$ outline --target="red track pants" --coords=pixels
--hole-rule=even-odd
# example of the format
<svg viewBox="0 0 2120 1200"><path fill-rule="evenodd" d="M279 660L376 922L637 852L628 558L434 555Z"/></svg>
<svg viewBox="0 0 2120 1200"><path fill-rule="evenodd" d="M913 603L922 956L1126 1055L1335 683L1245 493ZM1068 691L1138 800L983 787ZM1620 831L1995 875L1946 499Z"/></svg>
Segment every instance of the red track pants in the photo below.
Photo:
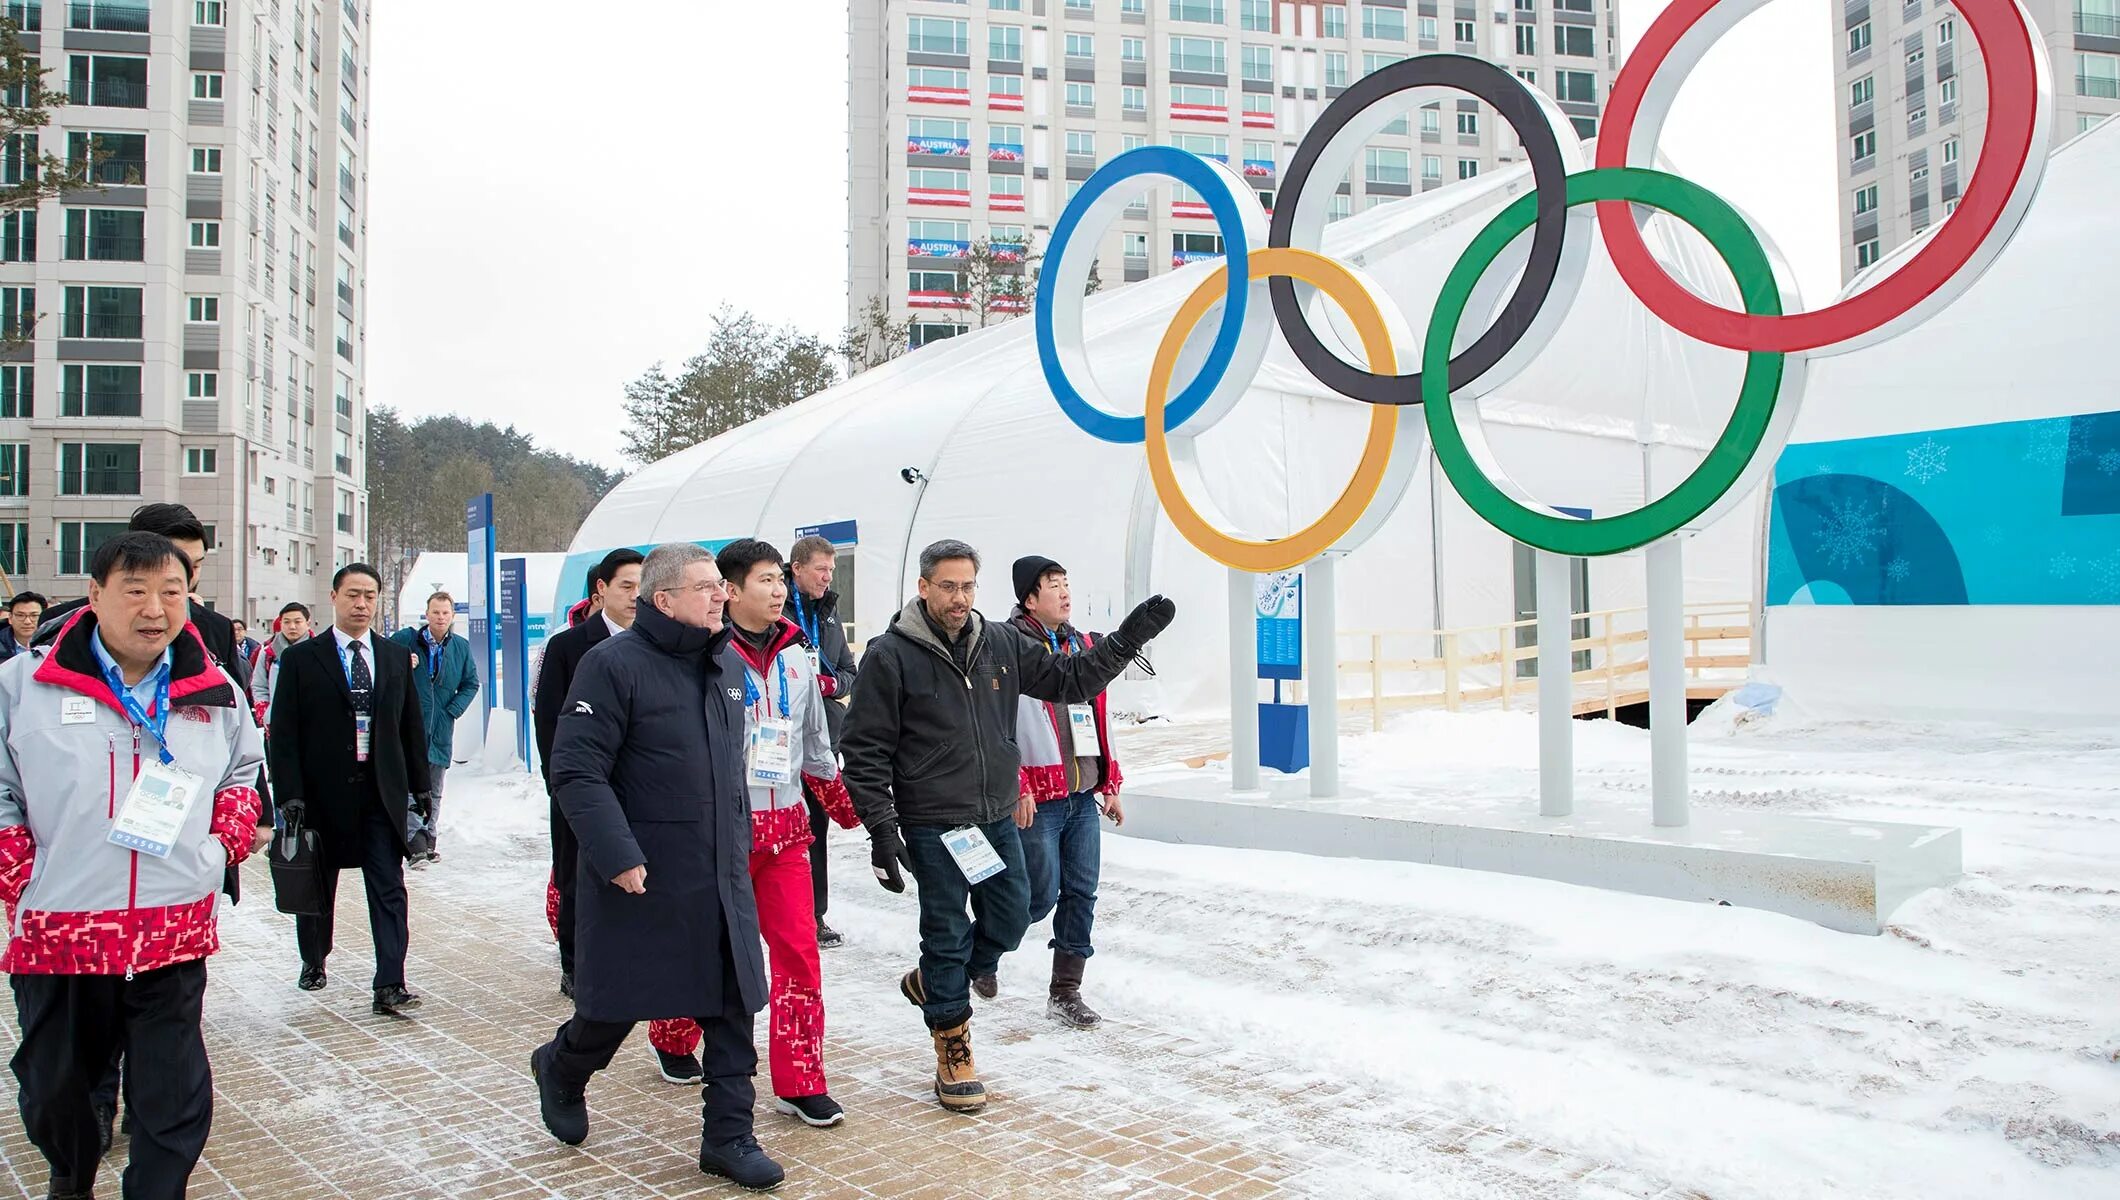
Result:
<svg viewBox="0 0 2120 1200"><path fill-rule="evenodd" d="M767 949L771 974L769 1060L774 1093L784 1098L817 1095L828 1091L822 1065L824 1013L808 844L773 852L753 852L749 863L762 935ZM691 1019L681 1018L649 1022L649 1040L657 1050L688 1055L697 1050L702 1032Z"/></svg>

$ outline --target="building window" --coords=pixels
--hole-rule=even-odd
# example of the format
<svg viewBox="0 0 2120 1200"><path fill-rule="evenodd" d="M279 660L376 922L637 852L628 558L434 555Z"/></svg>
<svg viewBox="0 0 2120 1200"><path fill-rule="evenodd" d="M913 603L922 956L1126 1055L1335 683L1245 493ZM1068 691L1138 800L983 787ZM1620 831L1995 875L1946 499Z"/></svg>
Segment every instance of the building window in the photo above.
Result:
<svg viewBox="0 0 2120 1200"><path fill-rule="evenodd" d="M220 221L195 221L190 223L190 247L194 249L218 249L220 245Z"/></svg>
<svg viewBox="0 0 2120 1200"><path fill-rule="evenodd" d="M1477 112L1460 111L1456 115L1456 125L1457 133L1462 137L1477 137L1479 133L1479 117Z"/></svg>
<svg viewBox="0 0 2120 1200"><path fill-rule="evenodd" d="M94 522L68 521L58 523L58 574L62 576L86 576L88 565L104 543L129 531L126 522Z"/></svg>
<svg viewBox="0 0 2120 1200"><path fill-rule="evenodd" d="M908 17L908 48L910 52L956 55L968 54L968 22L962 19L916 16Z"/></svg>
<svg viewBox="0 0 2120 1200"><path fill-rule="evenodd" d="M1876 135L1874 129L1855 136L1852 140L1853 157L1858 162L1873 157L1876 150Z"/></svg>
<svg viewBox="0 0 2120 1200"><path fill-rule="evenodd" d="M1273 79L1273 51L1272 47L1245 45L1241 51L1242 78L1249 81L1265 82L1270 83Z"/></svg>
<svg viewBox="0 0 2120 1200"><path fill-rule="evenodd" d="M1094 84L1085 82L1068 82L1065 86L1065 104L1070 111L1085 111L1094 109Z"/></svg>
<svg viewBox="0 0 2120 1200"><path fill-rule="evenodd" d="M1417 21L1417 36L1423 46L1434 46L1438 39L1438 19L1433 16L1418 16Z"/></svg>
<svg viewBox="0 0 2120 1200"><path fill-rule="evenodd" d="M37 212L33 209L8 213L4 218L0 218L0 262L34 262L37 257Z"/></svg>
<svg viewBox="0 0 2120 1200"><path fill-rule="evenodd" d="M193 72L192 77L192 99L203 101L223 101L224 75L220 72Z"/></svg>
<svg viewBox="0 0 2120 1200"><path fill-rule="evenodd" d="M31 418L34 414L34 366L27 364L0 364L0 418Z"/></svg>
<svg viewBox="0 0 2120 1200"><path fill-rule="evenodd" d="M1857 269L1864 268L1877 262L1880 256L1880 241L1873 238L1857 244L1857 251L1856 264Z"/></svg>
<svg viewBox="0 0 2120 1200"><path fill-rule="evenodd" d="M967 327L961 324L949 323L916 322L910 327L909 346L916 349L933 342L953 337L966 332Z"/></svg>
<svg viewBox="0 0 2120 1200"><path fill-rule="evenodd" d="M1365 38L1403 42L1407 40L1406 18L1405 9L1377 7L1365 4L1362 9L1362 34Z"/></svg>
<svg viewBox="0 0 2120 1200"><path fill-rule="evenodd" d="M1587 140L1597 136L1596 120L1592 118L1578 116L1569 118L1571 125L1578 137Z"/></svg>
<svg viewBox="0 0 2120 1200"><path fill-rule="evenodd" d="M142 289L126 287L95 287L71 286L64 289L62 337L93 339L137 339L143 336Z"/></svg>
<svg viewBox="0 0 2120 1200"><path fill-rule="evenodd" d="M1866 51L1871 43L1871 24L1867 20L1848 31L1848 52L1850 56Z"/></svg>
<svg viewBox="0 0 2120 1200"><path fill-rule="evenodd" d="M30 474L30 446L26 443L0 443L0 496L15 497L25 497L29 495Z"/></svg>
<svg viewBox="0 0 2120 1200"><path fill-rule="evenodd" d="M1226 90L1222 88L1187 85L1173 85L1171 89L1171 101L1174 106L1226 108Z"/></svg>
<svg viewBox="0 0 2120 1200"><path fill-rule="evenodd" d="M1348 54L1341 52L1325 52L1324 57L1324 84L1329 88L1343 88L1349 85L1349 64Z"/></svg>
<svg viewBox="0 0 2120 1200"><path fill-rule="evenodd" d="M69 29L135 33L149 32L149 7L145 0L71 0L68 6L70 15L68 25ZM20 6L10 5L12 9Z"/></svg>
<svg viewBox="0 0 2120 1200"><path fill-rule="evenodd" d="M1424 183L1439 182L1441 178L1441 161L1439 156L1431 155L1423 155L1421 161L1421 176Z"/></svg>
<svg viewBox="0 0 2120 1200"><path fill-rule="evenodd" d="M2077 91L2079 95L2106 99L2120 98L2120 57L2106 54L2078 53L2077 58Z"/></svg>
<svg viewBox="0 0 2120 1200"><path fill-rule="evenodd" d="M0 288L0 335L10 339L28 339L33 333L36 312L35 291L34 287L6 286Z"/></svg>
<svg viewBox="0 0 2120 1200"><path fill-rule="evenodd" d="M1942 161L1945 165L1956 163L1959 159L1960 144L1958 138L1952 137L1944 141L1942 145ZM2101 118L2091 118L2093 124Z"/></svg>
<svg viewBox="0 0 2120 1200"><path fill-rule="evenodd" d="M0 523L0 569L4 569L18 577L29 572L28 560L29 524L25 522Z"/></svg>
<svg viewBox="0 0 2120 1200"><path fill-rule="evenodd" d="M185 452L185 474L191 476L212 476L218 474L217 449L212 447L186 447Z"/></svg>
<svg viewBox="0 0 2120 1200"><path fill-rule="evenodd" d="M1347 30L1346 9L1345 4L1327 4L1322 7L1322 36L1329 38L1345 38Z"/></svg>
<svg viewBox="0 0 2120 1200"><path fill-rule="evenodd" d="M1925 63L1925 51L1917 49L1908 53L1905 60L1907 69L1910 73L1919 72Z"/></svg>
<svg viewBox="0 0 2120 1200"><path fill-rule="evenodd" d="M1372 52L1365 52L1363 56L1364 76L1373 74L1405 59L1406 55Z"/></svg>
<svg viewBox="0 0 2120 1200"><path fill-rule="evenodd" d="M147 103L147 58L76 54L69 57L68 95L71 104L145 109Z"/></svg>
<svg viewBox="0 0 2120 1200"><path fill-rule="evenodd" d="M1022 59L1022 27L1006 25L989 25L988 30L989 38L988 57L990 61L1020 63Z"/></svg>
<svg viewBox="0 0 2120 1200"><path fill-rule="evenodd" d="M59 495L66 496L107 495L138 496L141 489L140 456L141 446L137 443L89 443L68 442L59 444Z"/></svg>
<svg viewBox="0 0 2120 1200"><path fill-rule="evenodd" d="M1068 33L1065 39L1065 55L1070 58L1089 60L1094 58L1094 38L1090 34Z"/></svg>
<svg viewBox="0 0 2120 1200"><path fill-rule="evenodd" d="M336 314L336 327L335 350L339 357L351 362L354 356L354 329L351 319L342 314Z"/></svg>
<svg viewBox="0 0 2120 1200"><path fill-rule="evenodd" d="M1220 25L1226 23L1226 13L1224 0L1170 0L1168 11L1170 19L1208 23Z"/></svg>
<svg viewBox="0 0 2120 1200"><path fill-rule="evenodd" d="M1858 190L1854 193L1853 212L1858 216L1875 210L1878 206L1878 186L1874 183Z"/></svg>
<svg viewBox="0 0 2120 1200"><path fill-rule="evenodd" d="M1373 184L1388 184L1403 185L1410 184L1410 152L1402 149L1367 147L1365 151L1365 182Z"/></svg>
<svg viewBox="0 0 2120 1200"><path fill-rule="evenodd" d="M225 8L223 0L195 0L193 7L193 25L215 27L223 25L225 20Z"/></svg>
<svg viewBox="0 0 2120 1200"><path fill-rule="evenodd" d="M1558 55L1590 58L1595 57L1595 32L1587 26L1555 26L1555 51Z"/></svg>
<svg viewBox="0 0 2120 1200"><path fill-rule="evenodd" d="M1240 27L1247 31L1271 32L1273 28L1272 11L1272 0L1240 0Z"/></svg>
<svg viewBox="0 0 2120 1200"><path fill-rule="evenodd" d="M1145 0L1120 0L1120 10L1122 14L1130 14L1141 15L1145 14Z"/></svg>
<svg viewBox="0 0 2120 1200"><path fill-rule="evenodd" d="M1584 103L1596 103L1596 76L1591 72L1560 70L1555 73L1556 89L1555 98L1559 100Z"/></svg>
<svg viewBox="0 0 2120 1200"><path fill-rule="evenodd" d="M1123 253L1126 258L1147 258L1147 234L1140 232L1128 232L1123 235Z"/></svg>
<svg viewBox="0 0 2120 1200"><path fill-rule="evenodd" d="M1069 10L1087 13L1093 11L1093 5L1092 0L1066 0L1065 7Z"/></svg>
<svg viewBox="0 0 2120 1200"><path fill-rule="evenodd" d="M1858 106L1872 101L1874 96L1874 80L1872 76L1866 75L1852 83L1851 89L1851 106Z"/></svg>
<svg viewBox="0 0 2120 1200"><path fill-rule="evenodd" d="M1136 37L1123 37L1121 41L1122 55L1122 62L1137 63L1145 63L1145 39Z"/></svg>
<svg viewBox="0 0 2120 1200"><path fill-rule="evenodd" d="M192 161L191 170L192 174L210 174L217 175L222 173L222 150L218 147L193 147L191 157Z"/></svg>
<svg viewBox="0 0 2120 1200"><path fill-rule="evenodd" d="M214 372L188 372L187 377L187 395L191 400L218 400L218 374Z"/></svg>
<svg viewBox="0 0 2120 1200"><path fill-rule="evenodd" d="M1022 11L1023 0L988 0L988 5L989 10L1018 12Z"/></svg>
<svg viewBox="0 0 2120 1200"><path fill-rule="evenodd" d="M1952 44L1955 40L1955 21L1947 18L1938 23L1936 27L1936 40L1939 45ZM2091 32L2082 28L2080 22L2094 15L2084 10L2088 8L2104 7L2111 9L2110 2L2102 5L2093 0L2092 4L2086 5L2079 0L2077 7L2079 25L2078 31ZM2109 23L2102 32L2107 36L2112 36L2114 31ZM2112 17L2107 16L2106 20L2111 23Z"/></svg>
<svg viewBox="0 0 2120 1200"><path fill-rule="evenodd" d="M66 224L64 256L69 261L143 261L145 211L128 209L67 209L65 215Z"/></svg>
<svg viewBox="0 0 2120 1200"><path fill-rule="evenodd" d="M138 365L62 363L61 415L67 417L116 417L137 418L142 415L142 368Z"/></svg>
<svg viewBox="0 0 2120 1200"><path fill-rule="evenodd" d="M1516 54L1524 56L1534 56L1538 53L1537 46L1537 26L1530 24L1517 24L1515 28L1515 36Z"/></svg>
<svg viewBox="0 0 2120 1200"><path fill-rule="evenodd" d="M1220 135L1177 133L1170 136L1170 143L1178 149L1218 161L1226 162L1228 155L1228 138Z"/></svg>
<svg viewBox="0 0 2120 1200"><path fill-rule="evenodd" d="M1122 86L1121 91L1122 110L1126 112L1145 112L1147 107L1146 102L1146 88L1138 86Z"/></svg>
<svg viewBox="0 0 2120 1200"><path fill-rule="evenodd" d="M1459 180L1469 179L1477 176L1479 169L1478 160L1461 158L1457 161L1458 175Z"/></svg>
<svg viewBox="0 0 2120 1200"><path fill-rule="evenodd" d="M1066 130L1065 141L1066 152L1069 157L1095 158L1095 136L1093 132L1080 130Z"/></svg>
<svg viewBox="0 0 2120 1200"><path fill-rule="evenodd" d="M187 298L187 321L191 323L219 323L219 297L209 295L194 295Z"/></svg>
<svg viewBox="0 0 2120 1200"><path fill-rule="evenodd" d="M77 170L86 170L91 184L107 186L136 186L146 183L146 138L142 133L69 132L67 161Z"/></svg>
<svg viewBox="0 0 2120 1200"><path fill-rule="evenodd" d="M1958 97L1958 78L1952 77L1941 81L1939 85L1940 104L1947 106L1956 104Z"/></svg>
<svg viewBox="0 0 2120 1200"><path fill-rule="evenodd" d="M1172 37L1170 44L1170 69L1174 71L1219 74L1226 74L1226 56L1225 43L1222 39L1191 37Z"/></svg>
<svg viewBox="0 0 2120 1200"><path fill-rule="evenodd" d="M1419 113L1420 132L1425 136L1440 137L1440 107L1432 105L1422 107Z"/></svg>
<svg viewBox="0 0 2120 1200"><path fill-rule="evenodd" d="M1469 46L1474 44L1476 36L1476 22L1457 19L1454 23L1454 38L1457 45L1462 46Z"/></svg>
<svg viewBox="0 0 2120 1200"><path fill-rule="evenodd" d="M1910 191L1921 192L1925 191L1929 170L1925 165L1911 169L1909 177L1909 185Z"/></svg>

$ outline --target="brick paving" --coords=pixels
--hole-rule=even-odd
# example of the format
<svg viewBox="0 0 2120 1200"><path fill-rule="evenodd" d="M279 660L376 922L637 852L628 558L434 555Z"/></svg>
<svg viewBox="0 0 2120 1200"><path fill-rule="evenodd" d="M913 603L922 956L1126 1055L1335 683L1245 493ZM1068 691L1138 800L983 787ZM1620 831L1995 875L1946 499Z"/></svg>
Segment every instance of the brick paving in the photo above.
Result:
<svg viewBox="0 0 2120 1200"><path fill-rule="evenodd" d="M811 1130L771 1113L761 1054L759 1138L790 1173L778 1196L829 1198L1252 1198L1285 1195L1468 1197L1693 1197L1697 1195L1489 1127L1274 1063L1272 1048L1224 1046L1112 1019L1098 1032L1065 1031L1044 1019L1035 950L1007 961L1002 999L982 1006L974 1025L976 1053L995 1102L978 1117L942 1113L930 1095L933 1057L917 1017L894 992L914 935L910 900L861 887L867 863L857 838L834 841L834 875L859 889L836 900L832 915L852 942L826 954L829 1075L850 1119L836 1130ZM559 1146L540 1125L525 1062L569 1011L556 992L557 963L542 922L541 840L519 832L486 844L453 846L447 862L412 877L414 928L409 976L427 1002L411 1021L367 1013L368 940L361 888L343 885L330 987L316 994L297 992L291 921L267 909L269 882L259 862L249 865L245 904L223 916L224 950L212 962L206 1028L215 1071L215 1130L190 1195L252 1200L581 1198L642 1200L743 1194L697 1172L698 1092L661 1082L642 1029L589 1089L593 1131L583 1148ZM46 1166L23 1136L10 1086L0 1106L0 1193L42 1197ZM99 1194L117 1196L123 1146L106 1163ZM6 1004L0 1046L13 1051L12 1005Z"/></svg>

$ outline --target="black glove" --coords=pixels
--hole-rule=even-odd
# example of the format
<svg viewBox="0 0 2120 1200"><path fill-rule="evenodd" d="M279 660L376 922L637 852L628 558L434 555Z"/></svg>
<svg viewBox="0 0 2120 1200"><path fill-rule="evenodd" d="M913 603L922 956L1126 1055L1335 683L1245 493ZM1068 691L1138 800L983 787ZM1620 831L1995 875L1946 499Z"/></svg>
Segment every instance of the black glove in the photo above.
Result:
<svg viewBox="0 0 2120 1200"><path fill-rule="evenodd" d="M907 873L913 873L914 866L895 821L887 821L871 829L871 853L872 867L882 887L893 893L904 893L906 885L900 867Z"/></svg>
<svg viewBox="0 0 2120 1200"><path fill-rule="evenodd" d="M415 794L412 798L411 809L418 814L423 821L431 820L432 806L432 791Z"/></svg>
<svg viewBox="0 0 2120 1200"><path fill-rule="evenodd" d="M306 813L306 803L299 799L283 801L277 808L283 820L284 826L290 829L302 827Z"/></svg>
<svg viewBox="0 0 2120 1200"><path fill-rule="evenodd" d="M1175 615L1175 603L1160 594L1151 597L1140 604L1121 623L1117 635L1131 651L1138 652L1168 627Z"/></svg>

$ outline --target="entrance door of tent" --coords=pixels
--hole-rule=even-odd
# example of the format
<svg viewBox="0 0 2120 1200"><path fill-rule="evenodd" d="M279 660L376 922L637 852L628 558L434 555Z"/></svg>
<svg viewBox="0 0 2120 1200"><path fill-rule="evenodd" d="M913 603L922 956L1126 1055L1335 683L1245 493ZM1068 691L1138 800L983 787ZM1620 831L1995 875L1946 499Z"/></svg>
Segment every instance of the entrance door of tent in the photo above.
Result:
<svg viewBox="0 0 2120 1200"><path fill-rule="evenodd" d="M796 537L821 536L832 542L835 549L835 568L832 588L839 596L837 617L846 628L846 635L850 643L859 643L863 632L854 625L858 609L856 595L857 582L856 573L858 534L857 522L852 519L797 527Z"/></svg>

